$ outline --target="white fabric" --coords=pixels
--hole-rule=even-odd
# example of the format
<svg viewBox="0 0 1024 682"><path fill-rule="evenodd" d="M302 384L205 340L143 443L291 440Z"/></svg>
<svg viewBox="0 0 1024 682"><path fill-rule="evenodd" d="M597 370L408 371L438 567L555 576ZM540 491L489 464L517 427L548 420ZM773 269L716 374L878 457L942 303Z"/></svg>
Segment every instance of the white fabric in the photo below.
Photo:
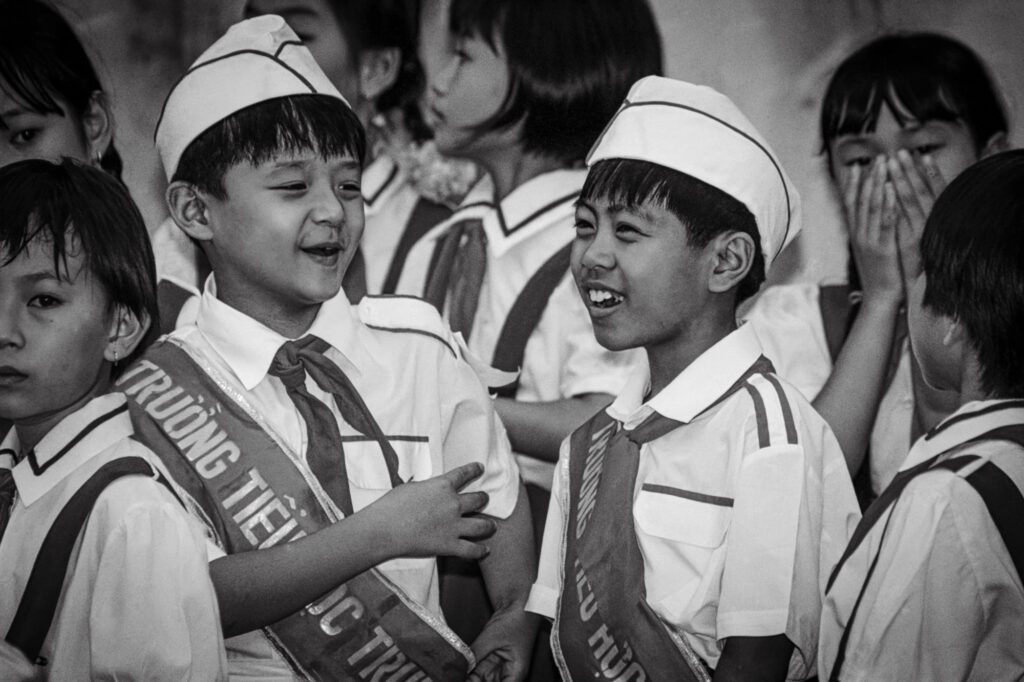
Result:
<svg viewBox="0 0 1024 682"><path fill-rule="evenodd" d="M423 480L472 461L482 461L486 473L465 489L486 491L490 497L484 512L503 519L513 511L518 495L519 474L504 431L490 399L471 368L456 357L446 341L428 334L385 331L368 326L410 327L415 321L408 308L432 310L426 303L407 299L366 298L354 309L342 293L324 304L307 333L315 335L332 345L325 355L339 366L351 380L386 435L406 437L391 441L399 460L399 475L405 480ZM180 328L171 335L195 358L214 367L262 415L273 434L295 455L296 466L305 466L306 429L281 381L267 374L275 353L287 339L217 299L213 275L203 293L195 326ZM358 511L386 493L392 485L377 442L345 442L345 457L354 508ZM436 561L431 557L394 559L377 567L414 600L440 616ZM287 674L287 667L260 631L227 640L231 674ZM306 390L332 408L342 436L354 436L357 432L342 419L331 397L308 378Z"/></svg>
<svg viewBox="0 0 1024 682"><path fill-rule="evenodd" d="M172 494L155 480L132 476L115 481L101 493L70 558L69 569L52 626L40 654L50 661L46 669L50 679L184 679L202 681L226 678L227 671L218 608L208 571L203 528L190 518ZM7 529L0 543L0 632L6 633L15 614L44 536L67 501L102 465L122 457L141 457L163 472L157 457L131 437L132 427L126 411L112 417L72 445L94 420L125 404L121 393L97 398L64 419L36 445L35 454L40 473L35 473L27 456L12 469L18 492ZM0 450L19 450L16 428L7 436Z"/></svg>
<svg viewBox="0 0 1024 682"><path fill-rule="evenodd" d="M155 142L167 177L172 178L183 152L193 140L216 123L249 106L269 100L294 95L318 94L346 101L316 63L311 54L281 17L274 15L262 15L235 24L199 57L169 93L157 126Z"/></svg>
<svg viewBox="0 0 1024 682"><path fill-rule="evenodd" d="M807 400L814 401L831 374L832 362L827 345L819 301L820 288L817 284L799 283L772 286L762 292L743 316L744 320L755 328L767 356L773 363L777 374L799 389ZM872 489L877 495L891 482L910 448L914 405L909 346L904 339L896 372L881 398L870 436L869 472Z"/></svg>
<svg viewBox="0 0 1024 682"><path fill-rule="evenodd" d="M605 159L632 159L655 163L697 178L721 190L743 203L755 217L767 267L800 230L800 197L771 148L751 123L728 98L708 87L657 76L648 76L634 83L623 103L589 153L587 160L588 166Z"/></svg>
<svg viewBox="0 0 1024 682"><path fill-rule="evenodd" d="M650 606L714 669L727 637L786 635L796 646L789 670L790 680L813 676L816 661L820 599L828 575L859 518L858 507L839 447L828 427L794 388L779 380L777 385L757 374L748 384L714 405L762 354L754 330L744 325L700 356L661 392L644 402L649 386L648 369L637 372L606 412L631 430L654 412L686 424L642 446L632 512L645 566L644 580ZM561 560L569 450L566 440L558 463L544 537L537 580L526 609L553 617L563 580ZM643 489L645 484L732 500L732 506ZM765 403L770 444L762 448L752 392ZM788 405L797 443L788 443L784 405Z"/></svg>
<svg viewBox="0 0 1024 682"><path fill-rule="evenodd" d="M574 204L587 173L582 170L561 170L539 175L517 188L495 207L489 179L473 190L459 211L424 237L412 251L400 282L399 293L421 295L426 277L425 267L436 245L450 226L472 214L482 218L487 237L487 264L474 323L467 343L470 352L487 363L493 359L502 328L512 307L527 282L548 259L573 240ZM525 348L517 400L524 402L554 401L592 393L618 394L631 371L646 362L642 349L612 353L597 343L589 315L569 271L556 287ZM520 453L517 457L525 481L550 490L554 465Z"/></svg>
<svg viewBox="0 0 1024 682"><path fill-rule="evenodd" d="M939 471L922 474L909 483L892 509L883 514L841 571L823 604L819 669L826 680L833 667L840 638L871 561L879 551L882 529L889 523L878 562L854 621L842 673L842 680L880 682L901 680L960 681L1020 680L1024 666L1024 589L983 500L964 478L986 461L992 461L1024 491L1024 449L1003 440L963 445L990 430L1005 425L1024 424L1024 409L1008 401L982 401L966 404L935 429L932 437L917 440L901 468L906 469L940 453L943 460L962 454L980 455L982 461L959 472Z"/></svg>

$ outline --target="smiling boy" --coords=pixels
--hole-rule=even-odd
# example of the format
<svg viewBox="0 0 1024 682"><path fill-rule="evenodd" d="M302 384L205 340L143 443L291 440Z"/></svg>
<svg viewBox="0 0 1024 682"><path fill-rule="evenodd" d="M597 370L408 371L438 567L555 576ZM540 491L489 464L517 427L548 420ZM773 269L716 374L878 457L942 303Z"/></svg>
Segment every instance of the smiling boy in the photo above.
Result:
<svg viewBox="0 0 1024 682"><path fill-rule="evenodd" d="M760 135L727 98L708 88L650 76L637 83L588 156L589 174L578 202L571 262L574 279L589 309L597 340L608 349L645 348L649 364L633 376L613 403L563 443L530 609L554 618L552 644L565 679L709 679L804 679L814 675L820 596L824 579L859 513L840 450L826 424L792 388L774 376L751 327L735 328L735 306L759 288L767 267L798 230L798 196Z"/></svg>
<svg viewBox="0 0 1024 682"><path fill-rule="evenodd" d="M340 288L364 227L359 175L366 142L358 119L281 17L268 15L238 23L201 56L169 95L155 138L169 179L168 202L175 223L201 246L213 269L198 306L195 324L177 329L126 373L121 386L139 409L140 429L198 503L218 542L211 568L222 611L233 676L369 679L392 673L400 679L464 679L477 659L477 673L503 669L510 679L522 678L535 626L523 609L534 567L518 546L530 542L529 513L519 494L518 470L488 395L434 310L420 300L367 298L355 309ZM440 550L477 559L489 551L482 564L497 611L471 650L447 628L439 611L435 556ZM413 496L422 481L469 463L482 477L471 486L476 503L439 516L437 501ZM493 533L486 550L458 537ZM482 508L486 518L459 519L459 513ZM344 543L338 532L356 528ZM413 503L394 505L395 495Z"/></svg>

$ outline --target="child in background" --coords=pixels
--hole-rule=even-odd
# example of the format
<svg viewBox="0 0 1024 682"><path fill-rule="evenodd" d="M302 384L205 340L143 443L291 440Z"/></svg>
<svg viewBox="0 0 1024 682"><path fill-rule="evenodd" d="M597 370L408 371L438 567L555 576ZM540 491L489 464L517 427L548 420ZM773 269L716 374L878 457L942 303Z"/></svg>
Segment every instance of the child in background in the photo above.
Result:
<svg viewBox="0 0 1024 682"><path fill-rule="evenodd" d="M356 116L282 18L269 14L238 23L202 55L169 95L155 137L169 179L168 204L177 226L201 244L212 268L193 324L180 328L153 346L120 385L144 412L139 421L142 434L200 505L224 555L210 563L226 633L232 674L256 677L318 676L330 679L369 678L392 674L450 680L501 673L513 681L523 677L536 626L522 609L534 571L528 511L505 434L485 390L432 307L416 299L368 297L355 309L339 289L364 227L359 178L366 139ZM493 530L482 567L499 608L471 650L445 626L437 605L436 550L480 559L484 551L457 536L482 534ZM422 508L408 505L376 513L372 506L417 491L418 482L468 463L478 476L471 505L421 498ZM489 518L459 519L459 513L481 509ZM388 520L383 529L365 527L374 517ZM449 473L449 490L468 477Z"/></svg>
<svg viewBox="0 0 1024 682"><path fill-rule="evenodd" d="M15 425L0 444L0 632L48 677L55 679L226 679L226 664L217 604L207 568L204 530L185 511L158 458L135 439L124 395L111 392L115 377L143 350L146 334L157 315L153 258L143 220L124 187L107 173L70 161L26 160L0 168L0 393L0 416Z"/></svg>
<svg viewBox="0 0 1024 682"><path fill-rule="evenodd" d="M527 608L554 619L552 645L564 679L707 680L711 669L715 679L800 680L815 675L821 595L828 569L833 566L859 513L842 454L827 425L796 390L774 375L751 326L736 327L735 306L758 290L773 259L799 230L799 198L765 141L727 98L708 88L653 76L637 82L589 155L590 170L576 207L576 235L572 249L572 275L592 318L597 339L607 349L645 348L649 364L639 369L610 407L573 433L562 447L544 537L539 574Z"/></svg>
<svg viewBox="0 0 1024 682"><path fill-rule="evenodd" d="M646 0L454 0L450 7L450 26L457 45L448 63L428 82L427 115L441 153L474 161L488 173L450 218L420 241L408 257L398 292L423 296L442 311L454 330L462 333L471 354L504 371L520 371L518 381L499 390L495 404L512 442L525 480L539 540L560 441L621 389L630 366L641 362L638 353L610 353L595 342L590 321L569 277L568 256L573 206L586 173L581 166L586 153L635 79L662 71L662 52L655 20ZM475 614L480 608L473 602L452 604L446 611ZM467 585L449 588L448 594L465 593Z"/></svg>
<svg viewBox="0 0 1024 682"><path fill-rule="evenodd" d="M840 286L784 285L766 289L745 317L755 326L778 373L799 388L832 427L844 451L851 473L858 473L868 452L868 465L857 482L864 500L878 494L890 482L914 439L955 409L957 396L924 385L907 344L903 305L907 284L918 270L917 244L930 208L945 184L975 160L1006 147L1007 122L997 92L982 62L970 49L949 37L915 32L876 39L847 58L837 69L826 91L821 114L821 134L829 172L842 199L851 249L849 283Z"/></svg>
<svg viewBox="0 0 1024 682"><path fill-rule="evenodd" d="M913 352L927 385L956 393L962 402L956 411L914 444L894 480L868 510L829 582L821 626L820 670L823 680L1018 680L1024 668L1024 574L1024 537L1020 534L1024 506L1024 364L1019 335L1024 327L1024 150L995 154L966 169L945 189L932 208L920 243L921 271L908 292L908 327Z"/></svg>
<svg viewBox="0 0 1024 682"><path fill-rule="evenodd" d="M109 102L88 56L73 30L55 9L37 0L0 0L0 132L0 167L22 159L41 158L53 160L69 157L101 167L120 179L122 160L113 145L113 123Z"/></svg>

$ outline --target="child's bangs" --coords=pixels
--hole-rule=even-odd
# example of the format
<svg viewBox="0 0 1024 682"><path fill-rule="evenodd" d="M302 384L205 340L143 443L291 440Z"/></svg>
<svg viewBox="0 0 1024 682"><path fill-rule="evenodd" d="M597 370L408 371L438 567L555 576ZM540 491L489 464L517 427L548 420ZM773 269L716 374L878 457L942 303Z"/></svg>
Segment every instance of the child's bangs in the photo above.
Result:
<svg viewBox="0 0 1024 682"><path fill-rule="evenodd" d="M504 3L491 0L453 0L449 12L450 29L453 35L460 37L471 36L478 36L488 43L492 49L496 49L495 37L499 35L505 22L506 10Z"/></svg>
<svg viewBox="0 0 1024 682"><path fill-rule="evenodd" d="M336 157L351 157L362 163L365 152L365 138L360 123L348 106L335 98L314 95L284 98L263 103L238 113L227 121L223 131L225 149L232 149L235 163L246 162L255 166L270 160L282 154L315 151L324 159Z"/></svg>
<svg viewBox="0 0 1024 682"><path fill-rule="evenodd" d="M40 114L66 114L51 93L58 92L58 74L49 72L44 68L33 68L33 55L20 50L12 50L6 47L0 49L0 86L14 98L33 111ZM6 122L0 116L0 129L8 129Z"/></svg>
<svg viewBox="0 0 1024 682"><path fill-rule="evenodd" d="M654 163L625 159L607 159L598 162L590 169L581 192L580 199L586 201L601 199L611 203L633 209L638 209L645 205L667 206L670 192L668 174Z"/></svg>

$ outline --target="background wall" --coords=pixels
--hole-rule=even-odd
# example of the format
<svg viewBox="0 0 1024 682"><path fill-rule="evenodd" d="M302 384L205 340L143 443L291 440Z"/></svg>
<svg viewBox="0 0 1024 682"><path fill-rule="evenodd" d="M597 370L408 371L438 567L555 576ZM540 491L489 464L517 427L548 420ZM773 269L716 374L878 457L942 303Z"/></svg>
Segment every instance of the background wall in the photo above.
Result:
<svg viewBox="0 0 1024 682"><path fill-rule="evenodd" d="M938 30L962 39L983 57L1004 91L1012 127L1011 144L1024 145L1024 12L1021 0L651 0L661 26L668 75L709 85L729 95L772 143L803 197L804 231L781 258L770 279L818 281L843 277L846 255L839 215L818 151L817 118L820 100L832 68L854 48L884 30ZM95 56L114 103L118 144L126 163L126 180L152 228L163 218L163 175L151 143L153 131L165 94L186 66L240 14L241 0L64 0L63 7Z"/></svg>

